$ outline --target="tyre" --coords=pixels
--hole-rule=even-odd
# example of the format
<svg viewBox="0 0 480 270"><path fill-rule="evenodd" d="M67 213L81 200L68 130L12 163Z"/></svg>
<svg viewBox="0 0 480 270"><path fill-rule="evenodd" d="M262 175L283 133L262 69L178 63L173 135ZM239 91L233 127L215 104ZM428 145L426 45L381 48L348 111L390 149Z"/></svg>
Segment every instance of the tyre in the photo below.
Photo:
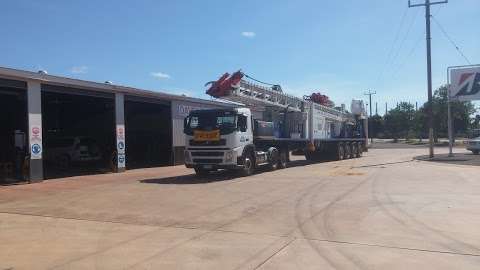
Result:
<svg viewBox="0 0 480 270"><path fill-rule="evenodd" d="M312 151L314 152L307 151L305 154L306 161L307 160L311 162L316 162L320 161L320 154L316 151Z"/></svg>
<svg viewBox="0 0 480 270"><path fill-rule="evenodd" d="M480 151L480 150L472 150L472 153L475 155L479 155Z"/></svg>
<svg viewBox="0 0 480 270"><path fill-rule="evenodd" d="M336 160L343 160L345 157L345 149L343 144L342 143L338 143L337 145L336 154Z"/></svg>
<svg viewBox="0 0 480 270"><path fill-rule="evenodd" d="M344 158L344 159L348 159L352 158L352 144L350 143L346 143L344 146L345 151Z"/></svg>
<svg viewBox="0 0 480 270"><path fill-rule="evenodd" d="M287 167L288 157L288 151L284 150L280 152L280 154L278 164L278 168L283 169Z"/></svg>
<svg viewBox="0 0 480 270"><path fill-rule="evenodd" d="M269 161L269 165L268 165L270 170L275 170L278 168L279 158L279 152L277 148L271 147L268 151Z"/></svg>
<svg viewBox="0 0 480 270"><path fill-rule="evenodd" d="M358 158L358 150L359 152L358 144L356 143L352 143L352 158Z"/></svg>
<svg viewBox="0 0 480 270"><path fill-rule="evenodd" d="M305 157L307 161L314 161L314 152L306 151L305 153Z"/></svg>
<svg viewBox="0 0 480 270"><path fill-rule="evenodd" d="M249 176L253 174L255 166L254 163L254 158L252 153L248 153L245 155L243 167L240 171L240 174L243 176Z"/></svg>
<svg viewBox="0 0 480 270"><path fill-rule="evenodd" d="M209 174L210 172L211 171L200 167L195 167L194 169L197 176L205 176Z"/></svg>

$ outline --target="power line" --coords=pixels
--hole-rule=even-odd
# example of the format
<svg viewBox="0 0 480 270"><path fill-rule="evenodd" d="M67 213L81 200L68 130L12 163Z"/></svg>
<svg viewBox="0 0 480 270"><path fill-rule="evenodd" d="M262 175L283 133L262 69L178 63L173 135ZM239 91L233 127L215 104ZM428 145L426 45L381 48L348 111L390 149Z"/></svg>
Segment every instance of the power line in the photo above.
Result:
<svg viewBox="0 0 480 270"><path fill-rule="evenodd" d="M460 49L459 47L448 34L445 30L444 28L434 16L433 15L431 16L433 20L439 28L441 31L450 42L464 59L465 59L467 63L471 65L471 63L469 60Z"/></svg>
<svg viewBox="0 0 480 270"><path fill-rule="evenodd" d="M407 54L403 59L403 60L397 67L392 74L391 79L392 81L395 80L396 76L397 76L399 71L403 68L409 59L416 51L421 42L422 38L425 34L427 32L423 31L418 37L413 44L413 45ZM443 6L438 6L438 8L434 13L436 16L441 11L441 7Z"/></svg>
<svg viewBox="0 0 480 270"><path fill-rule="evenodd" d="M259 83L271 86L276 86L276 84L273 84L261 81L254 78L242 72L244 76L250 79Z"/></svg>
<svg viewBox="0 0 480 270"><path fill-rule="evenodd" d="M425 35L425 32L423 32L417 39L413 45L411 49L408 54L404 57L402 62L400 63L392 74L392 75L391 79L394 80L399 71L402 69L409 59L415 52L420 44L422 40L423 35Z"/></svg>
<svg viewBox="0 0 480 270"><path fill-rule="evenodd" d="M409 8L407 7L404 12L401 18L401 20L393 41L389 51L387 55L386 61L385 61L384 65L383 65L376 84L378 85L378 84L383 78L384 73L390 61L392 54L400 35L401 30L403 27L407 13Z"/></svg>
<svg viewBox="0 0 480 270"><path fill-rule="evenodd" d="M403 45L408 37L410 33L412 28L415 23L419 13L419 11L418 9L414 16L408 28L406 33L401 42L399 47L392 61L392 66L394 65L397 58L400 52L403 47Z"/></svg>

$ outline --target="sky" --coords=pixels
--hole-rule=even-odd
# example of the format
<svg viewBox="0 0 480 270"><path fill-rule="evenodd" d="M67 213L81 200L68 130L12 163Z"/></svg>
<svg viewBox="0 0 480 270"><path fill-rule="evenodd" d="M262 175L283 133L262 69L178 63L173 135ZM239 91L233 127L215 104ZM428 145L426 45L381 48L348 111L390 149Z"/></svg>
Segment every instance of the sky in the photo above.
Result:
<svg viewBox="0 0 480 270"><path fill-rule="evenodd" d="M0 20L0 66L34 71L45 70L50 74L100 82L111 81L115 84L209 99L205 92L205 83L216 79L226 72L233 72L240 69L247 74L260 80L281 85L284 91L300 97L315 92L327 94L337 104L344 103L348 106L353 98L366 100L365 91L377 91L372 103L377 102L380 115L385 109L385 102L390 108L400 101L423 103L427 98L426 73L425 16L424 7L408 8L407 0L346 0L338 1L316 0L211 1L153 0L120 1L108 0L97 1L89 0L17 0L3 2ZM434 89L447 82L447 67L468 64L441 30L439 24L472 64L480 64L480 0L450 0L448 4L432 6L432 76ZM424 0L411 0L415 3Z"/></svg>

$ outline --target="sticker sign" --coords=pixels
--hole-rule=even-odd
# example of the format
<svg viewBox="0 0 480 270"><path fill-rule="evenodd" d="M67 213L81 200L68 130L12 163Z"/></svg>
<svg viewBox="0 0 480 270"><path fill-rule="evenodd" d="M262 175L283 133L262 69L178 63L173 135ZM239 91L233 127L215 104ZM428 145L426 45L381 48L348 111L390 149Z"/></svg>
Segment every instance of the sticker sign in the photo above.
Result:
<svg viewBox="0 0 480 270"><path fill-rule="evenodd" d="M31 159L42 159L42 154L43 150L42 145L42 136L41 115L39 114L29 114L29 140Z"/></svg>
<svg viewBox="0 0 480 270"><path fill-rule="evenodd" d="M117 142L117 164L118 168L124 168L125 166L125 162L126 158L125 157L125 150L126 146L125 141L125 126L122 124L118 124L116 128Z"/></svg>
<svg viewBox="0 0 480 270"><path fill-rule="evenodd" d="M121 168L125 167L125 154L118 154L118 167Z"/></svg>
<svg viewBox="0 0 480 270"><path fill-rule="evenodd" d="M455 100L462 101L480 100L480 67L470 67L466 68L461 68L451 69L450 72L451 84L450 82L449 92L451 98Z"/></svg>

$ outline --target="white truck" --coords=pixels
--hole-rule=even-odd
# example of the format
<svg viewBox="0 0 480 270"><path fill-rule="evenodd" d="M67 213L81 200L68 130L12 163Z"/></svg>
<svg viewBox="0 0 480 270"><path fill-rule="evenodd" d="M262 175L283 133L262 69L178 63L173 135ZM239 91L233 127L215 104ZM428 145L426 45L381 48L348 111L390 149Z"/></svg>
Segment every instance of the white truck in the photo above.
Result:
<svg viewBox="0 0 480 270"><path fill-rule="evenodd" d="M316 161L325 158L329 158L337 160L360 157L366 149L366 139L364 110L362 102L354 101L352 107L353 114L345 111L332 108L284 94L278 84L270 88L251 83L243 79L244 75L240 71L231 75L225 75L217 81L213 83L207 93L215 97L243 103L243 106L224 109L208 109L191 111L184 123L184 132L186 136L185 165L189 168L194 168L197 175L204 175L212 171L223 169L240 171L244 175L251 175L258 166L267 166L272 170L285 168L290 159L290 155L292 151L303 153L308 161Z"/></svg>

